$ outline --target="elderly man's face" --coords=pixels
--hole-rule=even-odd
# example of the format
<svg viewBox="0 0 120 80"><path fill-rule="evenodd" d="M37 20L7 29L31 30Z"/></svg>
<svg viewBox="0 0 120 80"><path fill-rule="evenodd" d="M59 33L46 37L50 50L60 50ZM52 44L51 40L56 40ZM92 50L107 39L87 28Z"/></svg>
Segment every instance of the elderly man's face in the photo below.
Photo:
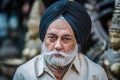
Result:
<svg viewBox="0 0 120 80"><path fill-rule="evenodd" d="M51 57L48 58L56 58L53 60L57 60L59 62L56 62L52 61L54 65L55 64L58 66L63 66L69 63L74 58L75 54L76 52L77 54L76 46L76 42L74 34L72 29L66 20L60 18L56 20L49 26L49 27L46 34L44 42L45 47L46 46L48 53L45 54L47 54ZM50 54L49 52L53 52L51 51L55 51L54 54Z"/></svg>
<svg viewBox="0 0 120 80"><path fill-rule="evenodd" d="M45 39L45 43L49 50L51 51L55 49L58 51L66 52L67 53L71 51L71 50L75 48L76 42L73 31L70 26L66 21L67 20L62 19L58 19L52 23L49 27L47 31ZM57 57L59 57L58 55Z"/></svg>

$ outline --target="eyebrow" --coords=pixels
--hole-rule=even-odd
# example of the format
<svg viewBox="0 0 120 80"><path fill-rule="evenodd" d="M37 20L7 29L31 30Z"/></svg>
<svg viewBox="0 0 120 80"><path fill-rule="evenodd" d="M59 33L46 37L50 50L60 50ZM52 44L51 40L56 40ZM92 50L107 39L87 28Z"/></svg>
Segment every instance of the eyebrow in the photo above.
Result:
<svg viewBox="0 0 120 80"><path fill-rule="evenodd" d="M49 33L46 35L51 35L56 36L54 33Z"/></svg>
<svg viewBox="0 0 120 80"><path fill-rule="evenodd" d="M73 35L68 34L65 34L65 35L62 36L64 37L68 37ZM50 35L57 36L57 35L53 33L49 33L46 35Z"/></svg>
<svg viewBox="0 0 120 80"><path fill-rule="evenodd" d="M64 37L69 37L73 36L69 34L65 34L65 35L62 36Z"/></svg>

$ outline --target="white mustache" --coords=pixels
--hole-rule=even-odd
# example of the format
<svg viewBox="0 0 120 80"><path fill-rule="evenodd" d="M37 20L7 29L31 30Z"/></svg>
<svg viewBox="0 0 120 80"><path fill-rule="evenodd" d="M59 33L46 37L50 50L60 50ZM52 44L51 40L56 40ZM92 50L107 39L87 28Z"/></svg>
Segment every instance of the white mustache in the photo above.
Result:
<svg viewBox="0 0 120 80"><path fill-rule="evenodd" d="M63 66L64 66L70 63L73 59L77 53L78 51L78 49L77 44L75 48L75 49L72 50L66 53L67 52L58 51L55 49L51 51L50 52L44 43L43 43L42 47L41 52L42 53L44 57L47 62L48 63L52 65ZM62 58L60 57L55 56L58 55L62 56Z"/></svg>
<svg viewBox="0 0 120 80"><path fill-rule="evenodd" d="M51 55L55 55L56 54L60 55L64 57L70 56L68 52L68 54L63 52L54 50L55 51L52 51L48 53L45 54Z"/></svg>

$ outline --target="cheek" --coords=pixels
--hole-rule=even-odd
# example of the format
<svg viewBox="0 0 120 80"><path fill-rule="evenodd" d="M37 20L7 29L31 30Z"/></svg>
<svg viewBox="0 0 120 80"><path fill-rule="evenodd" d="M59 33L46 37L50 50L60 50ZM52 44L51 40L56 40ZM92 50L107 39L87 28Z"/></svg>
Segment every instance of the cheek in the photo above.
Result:
<svg viewBox="0 0 120 80"><path fill-rule="evenodd" d="M65 52L69 53L70 52L74 49L75 49L76 45L76 40L75 39L71 41L71 43L65 45L64 50L65 48Z"/></svg>
<svg viewBox="0 0 120 80"><path fill-rule="evenodd" d="M54 44L46 40L45 43L46 47L50 50L48 51L52 51L54 47Z"/></svg>
<svg viewBox="0 0 120 80"><path fill-rule="evenodd" d="M66 53L68 53L74 49L75 49L75 44L68 44L64 46L64 49Z"/></svg>

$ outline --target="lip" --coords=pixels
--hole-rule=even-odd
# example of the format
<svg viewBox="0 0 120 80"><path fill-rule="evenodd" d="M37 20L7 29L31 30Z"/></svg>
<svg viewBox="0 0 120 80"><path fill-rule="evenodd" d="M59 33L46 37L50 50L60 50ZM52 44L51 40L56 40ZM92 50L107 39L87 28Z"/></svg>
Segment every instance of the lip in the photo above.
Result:
<svg viewBox="0 0 120 80"><path fill-rule="evenodd" d="M63 56L59 54L55 54L54 56L58 58L65 58Z"/></svg>

